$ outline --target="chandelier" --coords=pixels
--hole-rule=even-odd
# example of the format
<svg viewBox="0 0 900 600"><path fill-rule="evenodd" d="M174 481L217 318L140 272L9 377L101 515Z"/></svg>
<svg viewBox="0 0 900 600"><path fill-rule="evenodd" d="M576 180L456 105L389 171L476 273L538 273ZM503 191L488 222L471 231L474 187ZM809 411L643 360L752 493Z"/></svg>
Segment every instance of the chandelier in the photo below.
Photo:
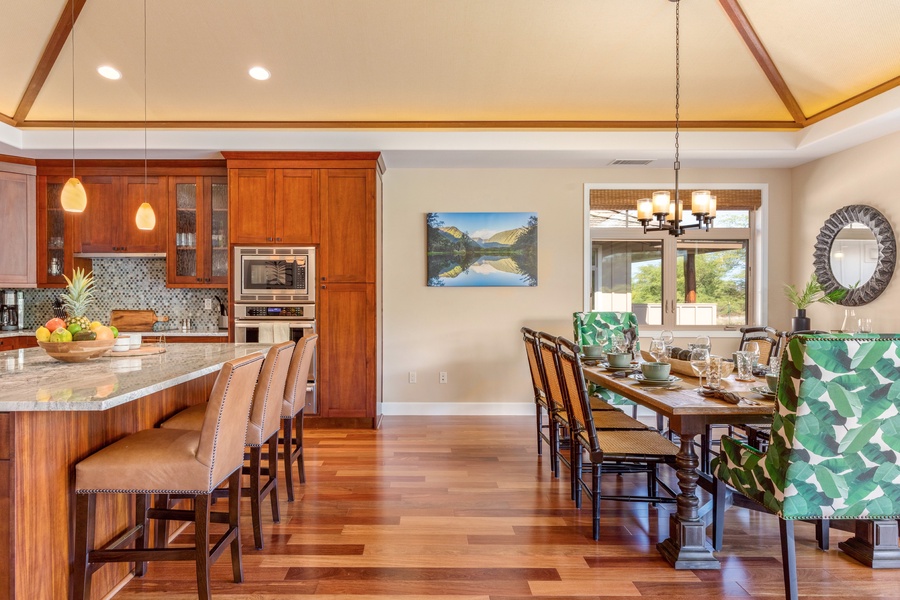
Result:
<svg viewBox="0 0 900 600"><path fill-rule="evenodd" d="M698 221L691 224L682 224L682 215L683 205L679 192L679 173L680 169L679 150L680 118L680 0L668 0L676 4L675 15L675 127L674 196L668 191L658 191L653 193L651 198L640 199L637 203L637 218L642 224L644 233L658 231L666 231L671 235L678 237L688 229L710 229L716 214L716 197L707 190L696 190L692 192L691 211Z"/></svg>

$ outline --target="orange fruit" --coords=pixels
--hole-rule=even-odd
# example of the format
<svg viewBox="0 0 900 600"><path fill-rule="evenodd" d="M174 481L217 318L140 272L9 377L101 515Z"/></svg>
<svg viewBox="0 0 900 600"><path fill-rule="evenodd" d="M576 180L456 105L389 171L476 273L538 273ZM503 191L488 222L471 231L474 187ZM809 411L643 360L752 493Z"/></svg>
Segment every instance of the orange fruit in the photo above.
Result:
<svg viewBox="0 0 900 600"><path fill-rule="evenodd" d="M113 340L115 336L110 328L102 325L93 329L97 340Z"/></svg>

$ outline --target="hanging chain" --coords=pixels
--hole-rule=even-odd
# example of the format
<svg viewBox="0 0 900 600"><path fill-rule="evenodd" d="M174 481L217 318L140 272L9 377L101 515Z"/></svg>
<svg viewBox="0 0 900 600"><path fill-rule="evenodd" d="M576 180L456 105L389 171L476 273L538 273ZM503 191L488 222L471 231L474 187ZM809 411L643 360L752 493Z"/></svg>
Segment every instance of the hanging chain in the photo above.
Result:
<svg viewBox="0 0 900 600"><path fill-rule="evenodd" d="M144 0L143 6L144 28L144 78L144 168L145 172L144 181L144 195L143 200L147 203L147 174L148 170L147 151L147 2Z"/></svg>
<svg viewBox="0 0 900 600"><path fill-rule="evenodd" d="M680 220L681 214L681 206L679 186L680 156L680 146L679 142L680 130L680 0L675 0L676 7L675 30L675 160L674 164L675 180L674 200L675 212L673 226L676 237L681 234Z"/></svg>
<svg viewBox="0 0 900 600"><path fill-rule="evenodd" d="M75 0L71 0L71 6L72 28L71 32L72 46L72 155L73 159L72 164L72 177L75 178L75 12L74 10Z"/></svg>

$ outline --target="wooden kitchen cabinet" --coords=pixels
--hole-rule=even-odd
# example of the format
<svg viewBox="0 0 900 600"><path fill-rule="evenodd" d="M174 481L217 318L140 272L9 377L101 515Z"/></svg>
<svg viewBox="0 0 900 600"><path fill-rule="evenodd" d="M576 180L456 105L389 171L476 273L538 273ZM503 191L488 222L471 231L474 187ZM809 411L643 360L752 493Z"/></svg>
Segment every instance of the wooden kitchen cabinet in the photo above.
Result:
<svg viewBox="0 0 900 600"><path fill-rule="evenodd" d="M178 288L203 287L228 287L228 230L228 180L224 177L169 177L168 205L169 223L167 245L167 287Z"/></svg>
<svg viewBox="0 0 900 600"><path fill-rule="evenodd" d="M36 191L35 168L31 166L0 163L0 239L3 245L3 250L0 254L0 287L35 287L37 283L36 258Z"/></svg>
<svg viewBox="0 0 900 600"><path fill-rule="evenodd" d="M334 284L328 283L319 285L318 296L318 388L321 418L375 418L377 413L376 368L376 301L374 284Z"/></svg>
<svg viewBox="0 0 900 600"><path fill-rule="evenodd" d="M286 244L305 245L318 243L319 234L318 171L314 169L235 168L229 170L231 222L231 237L234 244Z"/></svg>
<svg viewBox="0 0 900 600"><path fill-rule="evenodd" d="M77 252L90 253L153 253L162 254L166 252L167 214L167 177L147 177L137 176L86 175L81 178L88 198L87 206L84 212L74 218L77 225L78 239ZM135 216L139 207L145 201L151 204L156 216L156 225L152 231L139 230L135 223Z"/></svg>
<svg viewBox="0 0 900 600"><path fill-rule="evenodd" d="M318 415L307 420L310 426L378 426L381 415L381 344L380 337L381 295L378 274L380 251L381 176L384 170L379 153L281 153L223 152L228 164L232 244L317 245L316 265L317 283L316 311L319 340L317 351L317 373Z"/></svg>
<svg viewBox="0 0 900 600"><path fill-rule="evenodd" d="M374 169L324 169L321 173L321 187L320 204L321 216L320 235L321 243L318 259L317 271L320 281L332 283L376 282L376 175Z"/></svg>

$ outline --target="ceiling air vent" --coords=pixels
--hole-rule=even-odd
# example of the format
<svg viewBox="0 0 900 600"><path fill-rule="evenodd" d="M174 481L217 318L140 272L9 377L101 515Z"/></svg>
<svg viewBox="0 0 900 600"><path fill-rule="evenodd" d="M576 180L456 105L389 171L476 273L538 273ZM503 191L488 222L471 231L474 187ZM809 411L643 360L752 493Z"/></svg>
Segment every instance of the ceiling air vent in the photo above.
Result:
<svg viewBox="0 0 900 600"><path fill-rule="evenodd" d="M609 166L644 166L648 165L653 162L654 159L615 159L609 163Z"/></svg>

